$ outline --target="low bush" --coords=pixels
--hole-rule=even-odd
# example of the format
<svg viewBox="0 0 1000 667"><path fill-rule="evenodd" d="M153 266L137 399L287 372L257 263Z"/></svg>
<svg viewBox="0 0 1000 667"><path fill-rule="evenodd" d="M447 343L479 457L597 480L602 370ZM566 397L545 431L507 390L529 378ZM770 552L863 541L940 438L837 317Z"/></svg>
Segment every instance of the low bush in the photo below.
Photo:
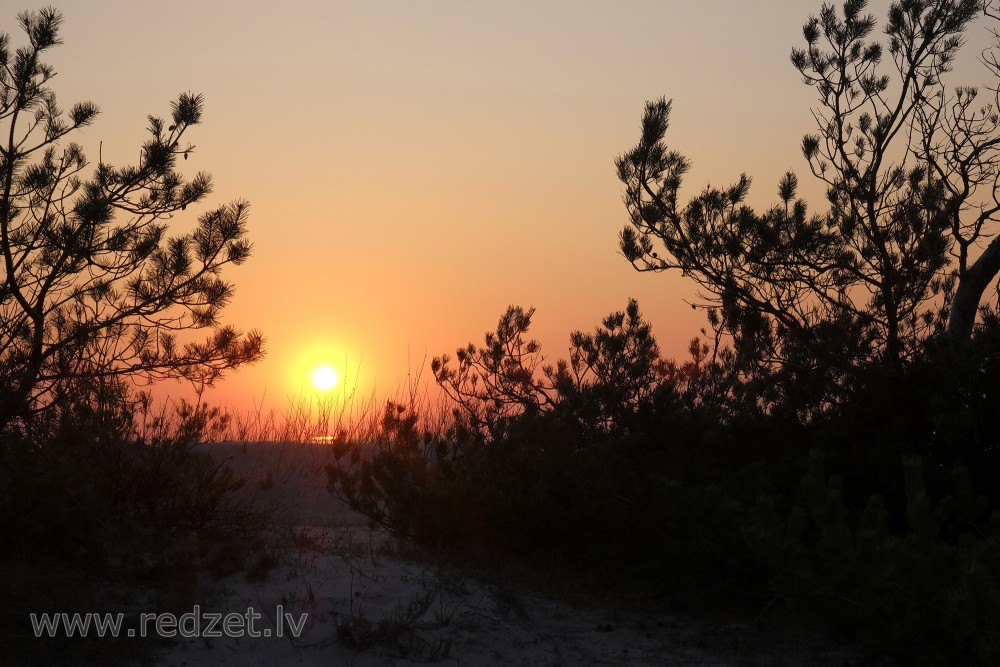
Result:
<svg viewBox="0 0 1000 667"><path fill-rule="evenodd" d="M132 664L143 651L110 649L97 638L49 641L35 639L28 621L29 612L114 610L129 611L135 599L108 600L111 590L164 590L165 604L183 609L195 592L198 571L224 575L242 568L254 537L263 527L264 512L241 491L245 482L197 446L199 439L209 434L219 414L210 409L182 404L174 411L150 417L146 400L127 391L123 385L111 384L99 395L81 393L28 424L0 433L0 517L4 539L0 545L0 563L5 571L22 573L0 583L0 598L5 601L0 642L6 654L26 656L27 664L73 664L91 653L99 664Z"/></svg>
<svg viewBox="0 0 1000 667"><path fill-rule="evenodd" d="M342 441L338 462L328 469L330 490L379 524L416 541L511 558L549 572L593 572L587 581L627 581L663 599L709 599L766 608L777 603L825 620L842 636L897 664L996 664L1000 657L1000 525L996 421L988 410L1000 396L998 326L985 326L964 350L931 339L922 355L900 371L861 369L823 400L815 378L775 371L767 401L752 400L761 373L743 377L733 356L720 352L712 363L703 344L692 344L692 360L681 365L659 361L654 342L632 307L626 315L609 317L593 336L575 335L576 361L542 369L539 347L525 338L531 311L509 310L483 348L466 346L453 369L445 358L435 362L435 375L456 402L453 425L443 436L419 432L417 414L388 405L381 434L362 449ZM646 351L616 361L640 364L638 372L594 373L604 354L627 349ZM616 392L615 382L633 383Z"/></svg>

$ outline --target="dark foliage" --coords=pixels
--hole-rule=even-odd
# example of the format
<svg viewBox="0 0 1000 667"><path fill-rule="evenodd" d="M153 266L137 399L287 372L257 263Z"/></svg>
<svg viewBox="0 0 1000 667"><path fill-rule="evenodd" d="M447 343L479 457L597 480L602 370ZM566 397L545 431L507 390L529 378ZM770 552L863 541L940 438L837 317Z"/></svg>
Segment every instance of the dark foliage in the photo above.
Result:
<svg viewBox="0 0 1000 667"><path fill-rule="evenodd" d="M77 664L88 658L96 664L132 664L150 650L150 642L109 642L96 638L35 639L27 614L46 612L136 611L137 595L153 596L146 602L164 609L182 609L193 602L198 571L226 575L242 568L266 520L266 512L241 491L245 482L196 445L210 434L220 418L215 410L181 404L175 411L150 415L146 398L132 394L121 381L112 381L46 412L45 420L35 420L32 432L0 435L0 529L5 537L0 547L0 564L9 575L0 579L0 597L4 602L0 648L30 664Z"/></svg>
<svg viewBox="0 0 1000 667"><path fill-rule="evenodd" d="M659 379L622 419L618 403L569 385L565 393L553 386L546 408L507 416L499 437L485 438L482 431L455 429L445 438L418 432L417 416L396 405L387 406L382 439L362 450L342 442L340 463L329 468L330 490L382 525L421 543L460 547L468 553L509 557L546 571L601 573L598 580L641 582L644 590L662 600L717 600L763 608L778 600L808 615L825 618L843 636L901 664L994 664L1000 633L1000 524L996 421L987 409L1000 395L996 372L999 326L988 320L966 346L944 335L930 340L924 353L899 376L877 363L863 370L837 403L805 422L797 410L762 411L738 398L754 381L739 382L723 362L711 363L702 345L692 345L693 359L684 364L664 363L654 354ZM636 369L620 368L619 378L642 376L651 357L635 355ZM613 316L597 332L617 331ZM469 413L458 408L456 425ZM796 401L790 394L774 405Z"/></svg>

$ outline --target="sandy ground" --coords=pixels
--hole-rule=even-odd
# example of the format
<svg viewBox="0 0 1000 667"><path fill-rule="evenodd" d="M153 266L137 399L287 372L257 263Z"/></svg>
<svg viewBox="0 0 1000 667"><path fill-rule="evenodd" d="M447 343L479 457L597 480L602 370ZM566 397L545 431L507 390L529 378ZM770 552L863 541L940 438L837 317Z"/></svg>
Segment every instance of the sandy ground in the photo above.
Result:
<svg viewBox="0 0 1000 667"><path fill-rule="evenodd" d="M210 592L199 610L202 636L209 614L240 614L240 621L231 621L243 637L191 637L178 640L161 661L168 667L313 665L334 666L390 666L434 663L448 665L678 665L762 667L853 664L850 654L798 632L775 632L762 621L716 623L684 617L639 615L623 609L581 608L512 585L488 583L458 570L407 561L391 536L367 527L364 520L327 494L323 468L329 457L327 447L303 445L215 445L217 452L232 456L231 466L259 481L272 477L262 493L278 506L274 540L278 565L253 582L243 573L208 583ZM253 637L247 625L248 610L254 615ZM193 630L193 616L184 628Z"/></svg>

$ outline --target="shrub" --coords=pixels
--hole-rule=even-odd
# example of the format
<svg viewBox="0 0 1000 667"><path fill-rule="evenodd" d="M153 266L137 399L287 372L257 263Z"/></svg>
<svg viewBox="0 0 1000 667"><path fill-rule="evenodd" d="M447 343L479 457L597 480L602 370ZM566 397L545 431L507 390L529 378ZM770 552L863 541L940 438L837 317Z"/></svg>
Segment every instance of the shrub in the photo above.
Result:
<svg viewBox="0 0 1000 667"><path fill-rule="evenodd" d="M916 458L905 459L902 472L905 483L906 530L892 532L883 497L874 494L859 515L843 502L840 478L826 474L822 452L812 454L808 471L803 477L789 512L781 513L772 498L761 499L750 514L744 532L752 551L771 569L774 592L793 606L824 616L835 628L866 642L871 649L893 655L901 665L996 664L1000 657L1000 512L992 511L985 497L974 494L966 468L952 469L953 492L937 500L926 493L922 462Z"/></svg>
<svg viewBox="0 0 1000 667"><path fill-rule="evenodd" d="M0 515L7 521L7 555L32 559L93 557L95 565L113 553L154 553L159 545L184 543L188 535L239 540L257 530L264 513L241 493L245 481L234 475L224 461L217 461L195 445L210 432L219 412L182 403L172 412L150 417L148 397L132 393L124 383L107 383L60 403L29 431L6 433L0 452Z"/></svg>

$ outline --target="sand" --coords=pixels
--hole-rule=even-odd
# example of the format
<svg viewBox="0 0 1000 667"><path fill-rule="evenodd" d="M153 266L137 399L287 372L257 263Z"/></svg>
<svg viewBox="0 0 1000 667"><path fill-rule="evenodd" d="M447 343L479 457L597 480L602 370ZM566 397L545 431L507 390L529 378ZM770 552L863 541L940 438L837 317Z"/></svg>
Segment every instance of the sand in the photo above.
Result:
<svg viewBox="0 0 1000 667"><path fill-rule="evenodd" d="M603 605L582 607L541 595L520 585L490 583L468 571L413 561L390 534L368 527L365 520L328 494L323 466L330 460L330 448L310 445L227 445L213 445L215 454L231 456L230 466L251 478L251 489L277 508L272 541L277 564L255 579L242 572L223 579L207 581L199 614L241 614L243 637L179 637L161 660L168 667L234 666L387 666L420 664L467 665L662 665L737 666L842 665L854 662L848 652L797 631L776 632L764 619L725 623L665 614L651 616ZM248 608L255 615L252 638L246 625ZM280 616L283 636L277 637ZM193 614L186 628L192 630Z"/></svg>

